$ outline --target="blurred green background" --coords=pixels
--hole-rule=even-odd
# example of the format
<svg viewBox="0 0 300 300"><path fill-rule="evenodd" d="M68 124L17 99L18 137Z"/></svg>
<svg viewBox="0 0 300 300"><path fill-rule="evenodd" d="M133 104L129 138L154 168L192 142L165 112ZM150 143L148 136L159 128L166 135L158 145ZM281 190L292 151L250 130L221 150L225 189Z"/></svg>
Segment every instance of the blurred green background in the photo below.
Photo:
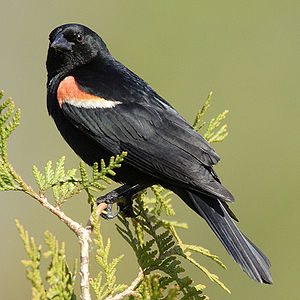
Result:
<svg viewBox="0 0 300 300"><path fill-rule="evenodd" d="M299 259L299 192L300 148L299 133L299 41L296 29L299 22L296 1L256 1L77 1L19 1L1 1L0 36L0 89L4 89L7 97L11 95L22 112L21 125L10 140L9 147L10 160L29 183L33 182L31 168L34 163L41 169L49 158L55 161L63 155L67 155L67 167L78 166L79 159L64 142L46 111L46 75L45 64L49 32L58 25L73 22L85 24L99 34L107 44L113 55L148 82L190 122L210 91L214 92L209 118L226 109L231 110L227 121L230 134L224 143L213 145L222 159L216 169L226 186L235 195L236 203L231 206L240 219L239 228L268 255L272 262L273 286L263 286L251 281L232 260L206 224L178 199L173 200L177 210L177 220L189 220L190 230L183 233L186 243L198 243L220 256L228 268L227 272L201 256L201 263L220 276L221 280L231 289L233 295L228 295L217 285L212 283L199 271L187 264L188 271L194 280L207 285L206 293L213 299L299 299L298 282L300 264ZM13 220L17 217L25 227L41 243L45 229L50 229L61 240L67 240L67 253L72 257L78 257L77 241L71 232L52 215L43 209L33 200L18 193L0 193L0 224L1 244L0 281L1 299L30 299L31 286L25 277L25 272L20 260L26 257ZM119 280L129 282L137 272L135 260L128 247L115 231L114 221L102 223L105 237L112 236L113 254L127 253L121 265ZM89 214L89 208L83 195L66 204L66 211L75 219L85 223Z"/></svg>

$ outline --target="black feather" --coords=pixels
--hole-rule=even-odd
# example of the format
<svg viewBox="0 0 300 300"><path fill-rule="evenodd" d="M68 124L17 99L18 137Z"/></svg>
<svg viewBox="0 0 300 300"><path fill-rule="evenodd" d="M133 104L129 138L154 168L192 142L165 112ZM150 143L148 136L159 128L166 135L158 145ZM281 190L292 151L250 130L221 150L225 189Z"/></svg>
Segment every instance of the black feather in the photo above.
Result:
<svg viewBox="0 0 300 300"><path fill-rule="evenodd" d="M233 202L233 197L230 192L221 185L219 181L215 180L210 168L215 160L214 151L203 142L203 138L191 128L187 127L180 127L177 123L170 121L174 115L169 111L164 111L154 106L146 106L138 104L121 104L109 109L91 109L79 108L67 103L61 107L65 115L77 128L84 128L86 133L93 139L104 146L115 155L124 151L128 151L128 156L125 160L127 163L143 172L152 176L162 183L181 185L183 187L216 195L216 196L225 201Z"/></svg>
<svg viewBox="0 0 300 300"><path fill-rule="evenodd" d="M205 219L208 224L222 243L228 252L247 274L249 277L258 282L272 284L272 278L270 272L270 262L266 256L247 238L239 230L223 205L218 199L214 199L210 197L189 192L184 195L180 194L186 202L192 201L194 210Z"/></svg>

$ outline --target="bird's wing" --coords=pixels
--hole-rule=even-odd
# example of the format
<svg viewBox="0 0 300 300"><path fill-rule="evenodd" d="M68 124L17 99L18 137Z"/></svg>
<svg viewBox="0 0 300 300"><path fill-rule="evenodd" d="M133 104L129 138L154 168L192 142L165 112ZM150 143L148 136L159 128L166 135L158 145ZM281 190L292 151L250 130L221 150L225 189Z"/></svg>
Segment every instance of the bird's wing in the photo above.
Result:
<svg viewBox="0 0 300 300"><path fill-rule="evenodd" d="M233 197L215 178L211 166L219 161L219 157L205 140L173 109L167 106L157 106L134 103L122 103L109 108L86 108L74 105L69 102L64 102L61 107L65 116L78 128L83 131L112 153L117 154L127 150L126 162L136 168L154 177L158 178L163 182L190 186L192 188L208 192L217 196L223 200L232 201Z"/></svg>

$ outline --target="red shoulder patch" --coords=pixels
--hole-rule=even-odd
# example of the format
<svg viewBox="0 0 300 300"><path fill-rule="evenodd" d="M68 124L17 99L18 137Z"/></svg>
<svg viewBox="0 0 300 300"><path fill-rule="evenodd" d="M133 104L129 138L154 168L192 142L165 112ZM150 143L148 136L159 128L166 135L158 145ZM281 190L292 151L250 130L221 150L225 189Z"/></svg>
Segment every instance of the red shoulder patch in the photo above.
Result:
<svg viewBox="0 0 300 300"><path fill-rule="evenodd" d="M63 102L71 100L73 101L76 100L80 101L81 100L85 100L98 99L99 97L86 93L80 90L73 76L68 76L60 82L60 83L57 90L57 97L60 107L62 106Z"/></svg>

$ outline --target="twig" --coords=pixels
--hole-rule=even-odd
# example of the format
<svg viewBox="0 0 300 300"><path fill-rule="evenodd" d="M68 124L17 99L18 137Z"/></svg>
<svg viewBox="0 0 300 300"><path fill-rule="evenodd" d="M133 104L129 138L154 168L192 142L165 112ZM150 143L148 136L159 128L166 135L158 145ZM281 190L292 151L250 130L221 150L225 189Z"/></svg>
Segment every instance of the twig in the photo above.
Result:
<svg viewBox="0 0 300 300"><path fill-rule="evenodd" d="M89 246L90 236L93 229L91 224L92 214L85 228L80 224L73 220L69 217L58 207L56 207L49 203L46 197L42 193L38 194L32 191L32 188L30 195L38 201L43 206L54 214L62 221L75 233L79 240L80 246L80 260L81 292L81 300L91 300L89 285ZM96 212L99 216L107 206L105 203L101 203L97 208Z"/></svg>
<svg viewBox="0 0 300 300"><path fill-rule="evenodd" d="M122 299L126 296L135 295L137 295L138 292L134 290L141 280L143 279L144 275L143 271L141 267L139 267L139 271L138 275L134 281L131 284L128 288L121 293L118 294L114 296L110 296L104 299L107 300L118 300Z"/></svg>
<svg viewBox="0 0 300 300"><path fill-rule="evenodd" d="M69 217L58 207L56 207L49 203L47 199L43 193L38 194L33 191L31 187L26 186L27 193L38 201L43 206L54 214L72 230L76 235L79 240L80 246L80 257L81 295L81 300L91 300L90 288L89 287L89 248L90 236L93 230L92 222L93 214L91 214L87 223L86 228ZM139 283L143 279L144 275L142 268L140 266L138 275L128 288L121 293L114 296L109 296L104 300L117 300L122 299L127 296L136 295L138 292L134 290ZM96 207L96 215L99 216L107 206L107 203L102 203Z"/></svg>
<svg viewBox="0 0 300 300"><path fill-rule="evenodd" d="M80 269L81 283L80 281L81 289L81 298L84 300L90 300L91 298L89 286L89 247L90 233L88 229L82 228L82 231L80 235L77 235L80 245Z"/></svg>
<svg viewBox="0 0 300 300"><path fill-rule="evenodd" d="M103 210L107 208L107 204L103 202L104 203L101 203L97 206L96 211L96 216L100 216L103 211ZM86 230L90 231L90 235L93 230L92 222L93 218L93 214L91 214L89 218L88 222L85 228L86 228Z"/></svg>

